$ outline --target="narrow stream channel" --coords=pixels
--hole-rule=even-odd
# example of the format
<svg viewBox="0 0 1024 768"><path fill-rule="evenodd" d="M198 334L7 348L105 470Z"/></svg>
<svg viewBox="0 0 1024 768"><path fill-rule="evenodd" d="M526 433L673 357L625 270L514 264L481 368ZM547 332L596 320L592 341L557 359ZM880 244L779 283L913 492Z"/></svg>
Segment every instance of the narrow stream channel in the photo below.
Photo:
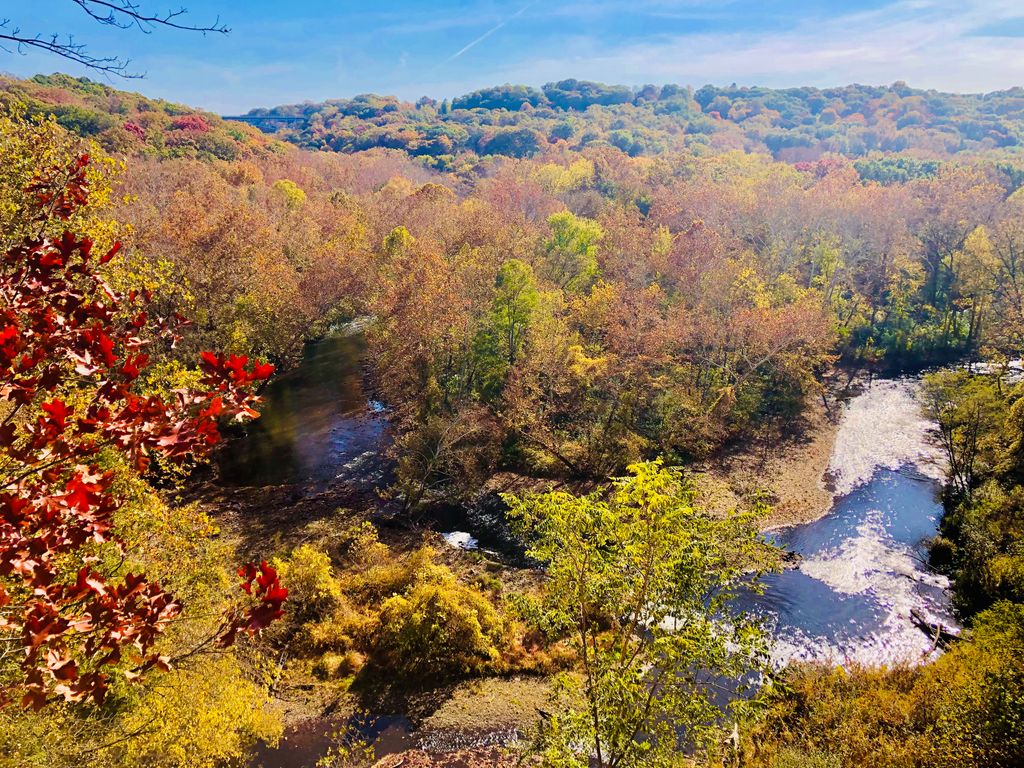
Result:
<svg viewBox="0 0 1024 768"><path fill-rule="evenodd" d="M326 338L307 344L301 364L294 369L274 378L263 395L260 418L247 425L245 435L228 443L217 459L220 479L225 485L258 487L285 484L307 485L313 491L322 490L339 481L372 482L379 480L382 469L382 455L387 445L387 422L381 405L367 398L363 387L361 361L365 351L365 342L361 333L349 326Z"/></svg>

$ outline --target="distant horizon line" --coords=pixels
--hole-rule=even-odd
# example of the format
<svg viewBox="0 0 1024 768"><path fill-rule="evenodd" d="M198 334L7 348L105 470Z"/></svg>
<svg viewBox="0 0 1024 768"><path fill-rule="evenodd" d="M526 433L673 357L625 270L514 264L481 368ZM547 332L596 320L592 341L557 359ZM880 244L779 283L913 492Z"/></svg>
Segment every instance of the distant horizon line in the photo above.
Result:
<svg viewBox="0 0 1024 768"><path fill-rule="evenodd" d="M559 80L552 80L540 85L507 82L473 89L455 96L439 98L424 94L416 99L401 97L396 94L367 91L356 93L350 96L336 96L317 100L313 99L279 104L272 107L255 107L251 109L272 109L277 107L327 103L333 101L352 100L362 97L394 98L399 101L414 104L421 99L429 99L435 102L451 101L478 93L507 86L529 88L542 93L545 87L573 80L579 83L599 85L611 88L628 88L635 94L647 87L662 88L666 86L674 86L694 92L704 88L752 90L759 89L778 92L805 90L824 92L854 87L892 89L898 86L905 87L912 91L927 94L933 93L938 95L983 97L1017 91L1024 91L1024 84L1013 85L1005 88L983 91L958 91L916 87L903 80L897 79L888 84L857 82L826 86L771 86L755 84L742 84L735 82L725 85L705 83L700 86L672 82L635 84L614 83L570 77Z"/></svg>
<svg viewBox="0 0 1024 768"><path fill-rule="evenodd" d="M435 102L451 101L485 91L508 86L529 88L542 94L545 87L574 80L579 83L599 85L611 88L627 88L635 94L647 87L662 88L666 86L674 86L694 92L706 87L721 89L760 90L779 92L805 90L824 92L846 88L857 87L892 89L899 86L924 94L933 93L938 95L983 97L998 94L1004 94L1019 90L1024 91L1024 84L1017 84L1004 88L981 91L960 91L931 88L917 88L901 78L888 83L852 82L825 86L806 85L774 86L733 82L728 84L705 83L700 86L675 82L631 84L625 83L613 83L570 76L536 85L526 83L506 82L475 88L453 96L436 97L424 94L417 98L401 97L396 94L371 91L361 91L348 96L332 96L319 99L307 98L300 101L284 102L271 106L258 106L249 108L248 112L235 112L233 116L248 116L253 110L317 104L368 97L392 98L402 102L413 104L422 99L429 99ZM168 101L172 100L159 96L147 96L140 91L121 88L114 82L94 79L87 75L77 76L58 71L47 73L40 72L27 77L21 77L6 71L0 71L0 76L16 80L31 80L36 77L64 76L80 82L86 81L105 86L117 91L132 93ZM202 108L219 115L229 115L227 110ZM143 78L130 81L134 83L148 82ZM192 107L186 102L170 102Z"/></svg>

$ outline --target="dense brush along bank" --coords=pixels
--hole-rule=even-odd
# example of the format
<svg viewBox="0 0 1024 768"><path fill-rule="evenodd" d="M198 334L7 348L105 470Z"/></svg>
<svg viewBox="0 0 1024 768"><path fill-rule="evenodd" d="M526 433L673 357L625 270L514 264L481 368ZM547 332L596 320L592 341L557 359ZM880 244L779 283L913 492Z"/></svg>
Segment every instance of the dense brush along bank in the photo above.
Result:
<svg viewBox="0 0 1024 768"><path fill-rule="evenodd" d="M936 535L942 512L943 458L936 441L935 426L921 414L919 377L865 381L837 406L835 436L827 471L820 480L834 496L828 512L814 521L768 531L769 538L794 555L792 566L764 578L764 594L742 597L740 608L762 616L773 637L773 661L779 665L795 660L884 665L921 662L941 653L941 646L926 631L930 626L959 631L950 599L948 579L928 566L927 542ZM370 502L385 510L390 502L374 501L373 491L389 482L387 412L364 392L361 356L365 349L358 329L349 329L308 346L302 365L269 385L262 418L227 446L219 460L220 480L227 492L242 498L246 516L276 504L298 514L304 524L341 506ZM437 703L413 716L399 711L373 711L361 719L361 729L381 755L418 746L440 751L470 744L504 743L516 736L515 724L474 716L473 709L504 708L528 720L543 703L542 691L531 683L503 682L475 697L457 690L464 719L429 718ZM449 506L423 515L423 527L434 530L436 544L480 559L514 561L518 553L508 546L501 511L484 505L476 510ZM264 749L256 762L266 768L312 766L330 747L342 720L314 709L300 712L278 749ZM299 523L286 512L273 515L282 530ZM505 707L503 697L518 699Z"/></svg>

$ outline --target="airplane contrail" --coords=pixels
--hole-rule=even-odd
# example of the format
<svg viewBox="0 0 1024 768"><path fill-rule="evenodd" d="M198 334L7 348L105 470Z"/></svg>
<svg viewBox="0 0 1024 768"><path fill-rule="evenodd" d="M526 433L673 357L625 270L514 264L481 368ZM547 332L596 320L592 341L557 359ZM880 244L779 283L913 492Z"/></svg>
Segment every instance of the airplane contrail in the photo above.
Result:
<svg viewBox="0 0 1024 768"><path fill-rule="evenodd" d="M461 49L447 59L447 61L452 61L458 58L477 45L498 31L509 22L520 16L527 10L538 2L538 0L533 0L515 13L500 22L466 45Z"/></svg>

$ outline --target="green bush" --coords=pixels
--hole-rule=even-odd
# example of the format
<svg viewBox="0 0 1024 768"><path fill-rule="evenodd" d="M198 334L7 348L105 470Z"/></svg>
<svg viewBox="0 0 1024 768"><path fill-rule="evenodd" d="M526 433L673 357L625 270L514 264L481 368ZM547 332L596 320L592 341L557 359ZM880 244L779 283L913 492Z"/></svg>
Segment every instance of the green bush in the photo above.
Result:
<svg viewBox="0 0 1024 768"><path fill-rule="evenodd" d="M293 551L287 559L275 559L274 564L289 592L287 605L293 618L299 622L318 619L326 616L339 605L342 599L341 588L335 575L328 555L309 545L301 545Z"/></svg>
<svg viewBox="0 0 1024 768"><path fill-rule="evenodd" d="M315 663L313 667L313 674L322 679L327 679L347 677L353 675L360 670L364 663L364 657L356 651L348 651L344 653L326 652Z"/></svg>
<svg viewBox="0 0 1024 768"><path fill-rule="evenodd" d="M396 669L427 676L448 676L482 672L497 661L504 628L502 619L491 603L479 593L456 582L450 574L446 574L440 581L418 583L405 594L392 597L385 602L380 613L376 644L377 659Z"/></svg>

